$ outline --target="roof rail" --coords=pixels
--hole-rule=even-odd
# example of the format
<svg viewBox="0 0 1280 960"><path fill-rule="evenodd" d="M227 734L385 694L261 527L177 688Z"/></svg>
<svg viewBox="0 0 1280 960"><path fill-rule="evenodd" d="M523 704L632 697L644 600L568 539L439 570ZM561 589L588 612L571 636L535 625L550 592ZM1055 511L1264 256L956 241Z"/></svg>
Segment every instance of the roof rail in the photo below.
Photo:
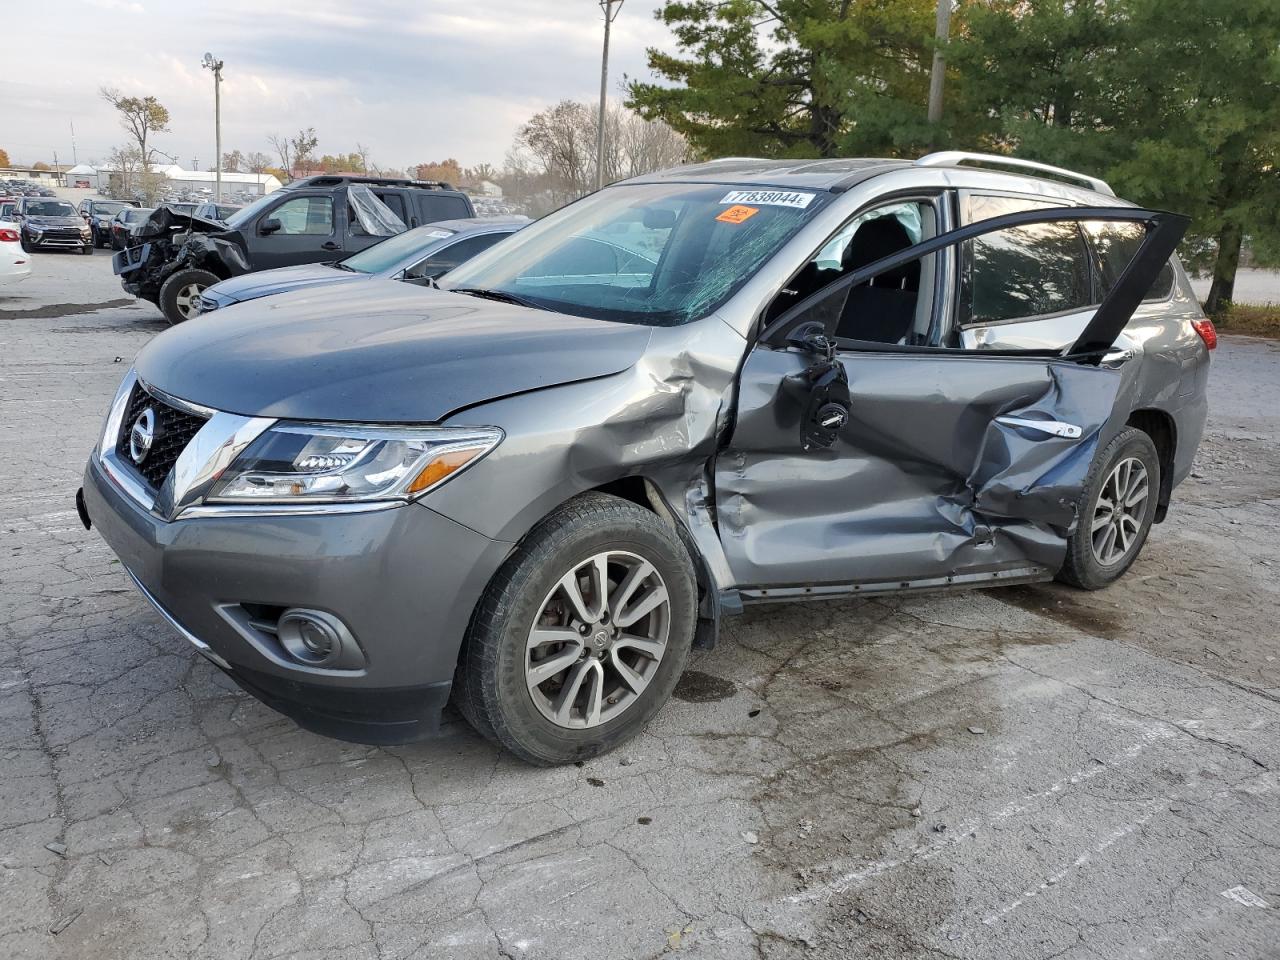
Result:
<svg viewBox="0 0 1280 960"><path fill-rule="evenodd" d="M978 165L1001 166L1050 174L1079 183L1098 193L1115 196L1114 190L1103 180L1070 170L1046 164L1014 157L961 151L941 151L925 155L914 162L918 166L954 166L966 163Z"/></svg>

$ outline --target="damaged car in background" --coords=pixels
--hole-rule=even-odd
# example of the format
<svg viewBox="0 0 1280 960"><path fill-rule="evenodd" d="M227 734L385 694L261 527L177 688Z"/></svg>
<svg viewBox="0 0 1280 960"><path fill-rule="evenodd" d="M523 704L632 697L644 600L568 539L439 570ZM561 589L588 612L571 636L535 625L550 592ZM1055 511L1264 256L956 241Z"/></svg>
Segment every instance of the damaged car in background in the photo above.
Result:
<svg viewBox="0 0 1280 960"><path fill-rule="evenodd" d="M753 603L954 589L1058 579L1085 589L1104 588L1128 570L1189 469L1206 419L1206 374L1215 337L1174 254L1187 218L1125 204L1097 179L1028 162L945 152L918 160L721 161L663 171L613 185L545 217L446 274L436 289L356 283L318 297L242 304L217 323L182 325L149 342L119 387L76 499L82 522L99 530L144 595L199 652L246 690L315 731L364 742L404 742L433 732L450 698L478 731L529 762L554 765L595 756L635 736L666 702L693 646L713 646L722 617Z"/></svg>
<svg viewBox="0 0 1280 960"><path fill-rule="evenodd" d="M162 205L128 236L128 246L113 258L113 268L126 292L157 305L170 323L177 324L198 314L200 293L213 283L249 272L299 264L333 261L416 226L441 220L475 216L467 195L439 182L362 177L318 176L296 181L232 213L225 222Z"/></svg>

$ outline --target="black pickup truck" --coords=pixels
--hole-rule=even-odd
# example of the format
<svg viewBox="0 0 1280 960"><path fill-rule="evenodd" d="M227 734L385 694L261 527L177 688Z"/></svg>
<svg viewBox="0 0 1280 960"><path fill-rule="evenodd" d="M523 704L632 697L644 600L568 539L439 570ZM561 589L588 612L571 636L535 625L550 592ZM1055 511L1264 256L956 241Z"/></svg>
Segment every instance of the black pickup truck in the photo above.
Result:
<svg viewBox="0 0 1280 960"><path fill-rule="evenodd" d="M225 223L185 214L162 205L132 234L128 247L116 254L112 265L126 292L156 304L171 324L187 320L198 312L199 295L204 288L234 275L291 265L336 260L410 228L437 221L475 216L469 197L445 183L415 180L321 175L296 181L235 212Z"/></svg>

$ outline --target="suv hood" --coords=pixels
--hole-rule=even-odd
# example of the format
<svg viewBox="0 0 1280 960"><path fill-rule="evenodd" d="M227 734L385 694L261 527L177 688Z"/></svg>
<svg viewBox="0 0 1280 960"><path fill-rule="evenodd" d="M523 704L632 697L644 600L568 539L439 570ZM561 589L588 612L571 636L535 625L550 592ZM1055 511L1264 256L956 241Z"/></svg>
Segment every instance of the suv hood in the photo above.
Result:
<svg viewBox="0 0 1280 960"><path fill-rule="evenodd" d="M306 287L370 279L370 275L362 273L342 270L320 264L304 264L244 274L222 281L215 285L214 293L238 302L259 298Z"/></svg>
<svg viewBox="0 0 1280 960"><path fill-rule="evenodd" d="M647 327L570 316L379 279L368 282L281 294L193 320L158 335L139 353L135 365L141 380L178 398L241 415L310 420L395 423L436 422L462 407L522 392L621 372L638 361L652 334Z"/></svg>

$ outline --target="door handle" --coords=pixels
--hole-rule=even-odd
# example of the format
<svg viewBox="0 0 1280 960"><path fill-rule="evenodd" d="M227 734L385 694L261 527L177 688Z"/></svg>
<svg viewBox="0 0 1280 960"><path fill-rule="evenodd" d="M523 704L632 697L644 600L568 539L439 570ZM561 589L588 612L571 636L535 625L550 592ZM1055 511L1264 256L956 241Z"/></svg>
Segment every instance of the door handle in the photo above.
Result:
<svg viewBox="0 0 1280 960"><path fill-rule="evenodd" d="M1038 431L1050 435L1070 439L1077 439L1081 437L1083 432L1081 426L1059 421L1030 419L1013 416L997 416L996 421L1007 426L1026 428Z"/></svg>
<svg viewBox="0 0 1280 960"><path fill-rule="evenodd" d="M338 244L333 241L327 241L321 245L321 248L325 250L330 250L330 251L339 249Z"/></svg>

